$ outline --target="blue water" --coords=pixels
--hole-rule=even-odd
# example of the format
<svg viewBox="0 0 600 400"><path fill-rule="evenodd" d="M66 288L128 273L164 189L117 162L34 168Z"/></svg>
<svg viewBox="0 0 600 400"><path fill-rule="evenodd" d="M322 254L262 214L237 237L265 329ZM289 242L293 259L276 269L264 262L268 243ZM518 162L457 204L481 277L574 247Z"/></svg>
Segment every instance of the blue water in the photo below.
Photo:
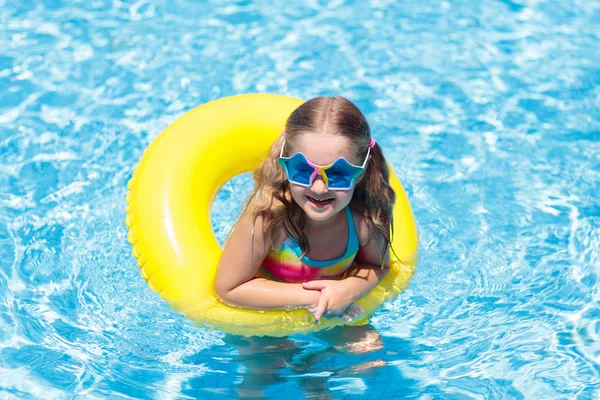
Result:
<svg viewBox="0 0 600 400"><path fill-rule="evenodd" d="M35 398L223 398L231 397L380 399L599 398L600 391L600 2L586 0L424 1L310 1L303 5L264 2L124 1L0 1L0 246L0 397L10 399ZM341 94L351 99L365 112L379 141L409 193L420 229L421 261L413 282L403 294L376 313L369 327L275 340L242 340L197 328L149 291L130 252L124 220L126 183L145 146L186 110L216 98L248 92L271 92L306 98L323 94ZM247 176L225 186L212 210L216 233L222 241L251 182Z"/></svg>

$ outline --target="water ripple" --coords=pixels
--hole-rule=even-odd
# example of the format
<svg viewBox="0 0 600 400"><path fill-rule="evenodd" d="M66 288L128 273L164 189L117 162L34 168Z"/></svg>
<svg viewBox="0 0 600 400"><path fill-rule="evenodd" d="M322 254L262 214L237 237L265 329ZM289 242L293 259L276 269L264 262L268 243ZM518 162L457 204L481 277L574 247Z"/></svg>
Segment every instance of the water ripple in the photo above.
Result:
<svg viewBox="0 0 600 400"><path fill-rule="evenodd" d="M600 7L596 2L500 1L473 4L458 0L438 3L409 2L400 7L394 1L314 1L283 7L247 2L96 1L76 4L0 2L0 155L0 252L0 387L7 398L57 398L78 396L94 398L231 398L238 395L275 397L482 398L596 398L600 381L600 289L600 211L597 200L600 189L599 43ZM382 307L368 327L274 340L244 340L197 328L148 290L131 255L123 222L127 179L145 147L176 118L200 103L243 92L276 92L304 98L322 94L342 94L353 100L367 114L375 136L409 192L421 233L421 263L412 284L403 295ZM225 185L211 211L216 236L223 241L252 183L248 174Z"/></svg>

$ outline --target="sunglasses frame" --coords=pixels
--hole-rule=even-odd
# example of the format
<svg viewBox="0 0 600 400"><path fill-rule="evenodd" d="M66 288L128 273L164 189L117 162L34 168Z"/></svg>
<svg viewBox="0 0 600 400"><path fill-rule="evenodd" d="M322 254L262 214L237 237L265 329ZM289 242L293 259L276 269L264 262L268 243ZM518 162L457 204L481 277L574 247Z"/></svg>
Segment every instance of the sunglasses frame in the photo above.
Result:
<svg viewBox="0 0 600 400"><path fill-rule="evenodd" d="M305 187L311 187L317 175L321 176L328 190L341 190L345 191L350 190L354 187L358 178L364 173L366 165L370 156L371 146L369 146L366 157L362 165L362 166L355 165L351 163L343 157L340 157L330 164L323 166L312 163L304 154L300 152L288 157L284 157L283 154L286 142L284 139L279 156L279 162L285 172L287 180L291 183ZM330 188L328 182L329 180L325 171L330 168L340 160L342 160L352 167L359 169L355 174L350 183L350 186L346 188ZM290 179L290 177L287 166L281 160L288 160L301 154L307 164L314 169L314 170L309 179L309 183L307 184L297 182Z"/></svg>

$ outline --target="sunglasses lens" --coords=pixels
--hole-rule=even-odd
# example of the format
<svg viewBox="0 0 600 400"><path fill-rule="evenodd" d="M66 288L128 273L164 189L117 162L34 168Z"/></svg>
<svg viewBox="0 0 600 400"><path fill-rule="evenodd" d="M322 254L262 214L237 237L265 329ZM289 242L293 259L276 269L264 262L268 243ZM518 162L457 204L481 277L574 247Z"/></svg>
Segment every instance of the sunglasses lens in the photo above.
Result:
<svg viewBox="0 0 600 400"><path fill-rule="evenodd" d="M348 189L352 186L354 178L359 169L351 165L343 159L339 159L334 163L332 167L327 169L325 172L329 178L328 187L334 189Z"/></svg>
<svg viewBox="0 0 600 400"><path fill-rule="evenodd" d="M309 165L306 160L304 156L300 154L296 154L296 155L286 160L281 160L285 162L287 175L289 182L296 183L302 185L310 185L310 178L314 171L314 168Z"/></svg>

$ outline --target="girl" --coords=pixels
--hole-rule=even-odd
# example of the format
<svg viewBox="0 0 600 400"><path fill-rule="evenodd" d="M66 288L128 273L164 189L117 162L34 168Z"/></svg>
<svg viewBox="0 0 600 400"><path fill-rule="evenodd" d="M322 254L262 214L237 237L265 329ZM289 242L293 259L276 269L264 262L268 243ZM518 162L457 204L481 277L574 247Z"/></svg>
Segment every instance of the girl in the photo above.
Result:
<svg viewBox="0 0 600 400"><path fill-rule="evenodd" d="M307 307L318 321L324 313L340 317L349 322L364 311L352 303L372 289L379 281L389 264L390 225L395 195L389 184L389 173L381 149L371 137L370 128L364 116L356 106L344 97L322 97L309 100L296 109L287 120L284 132L274 143L268 156L254 173L255 187L244 213L231 233L218 265L214 289L223 302L246 308L265 310Z"/></svg>

